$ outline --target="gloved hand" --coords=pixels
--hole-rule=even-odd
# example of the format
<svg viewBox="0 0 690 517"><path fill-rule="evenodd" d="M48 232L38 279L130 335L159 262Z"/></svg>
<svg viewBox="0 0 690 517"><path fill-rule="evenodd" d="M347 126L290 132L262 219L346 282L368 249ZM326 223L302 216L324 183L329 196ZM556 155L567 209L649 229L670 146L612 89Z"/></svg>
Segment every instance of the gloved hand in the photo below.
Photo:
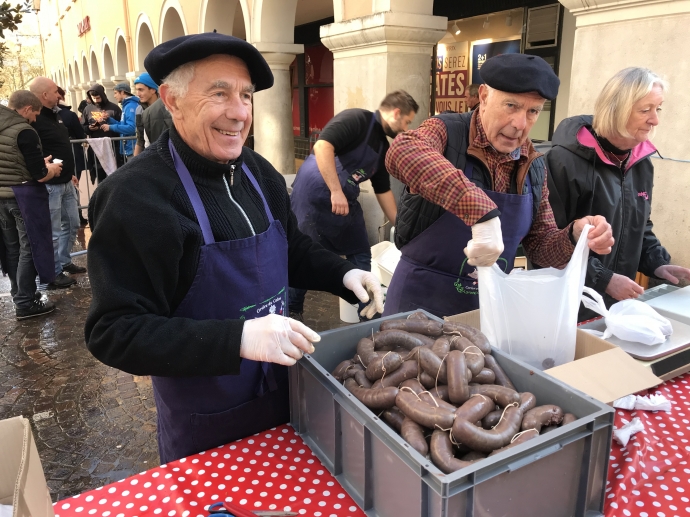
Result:
<svg viewBox="0 0 690 517"><path fill-rule="evenodd" d="M256 361L271 362L288 366L294 365L302 357L303 353L312 353L314 349L312 343L320 341L320 336L302 323L295 320L274 314L246 321L243 328L240 350L240 357Z"/></svg>
<svg viewBox="0 0 690 517"><path fill-rule="evenodd" d="M343 285L352 291L362 303L370 302L360 313L361 316L371 319L377 313L383 313L383 294L379 281L374 274L358 269L354 269L347 272L343 278Z"/></svg>
<svg viewBox="0 0 690 517"><path fill-rule="evenodd" d="M469 260L467 264L477 267L490 267L497 261L504 249L500 220L497 216L484 222L475 224L471 227L472 233L472 237L464 251Z"/></svg>

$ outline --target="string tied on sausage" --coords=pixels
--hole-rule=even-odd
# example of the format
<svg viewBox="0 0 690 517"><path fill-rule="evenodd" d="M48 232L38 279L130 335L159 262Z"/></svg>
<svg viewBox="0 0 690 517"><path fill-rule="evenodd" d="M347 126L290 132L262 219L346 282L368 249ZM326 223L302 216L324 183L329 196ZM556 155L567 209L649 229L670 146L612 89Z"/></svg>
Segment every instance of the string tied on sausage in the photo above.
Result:
<svg viewBox="0 0 690 517"><path fill-rule="evenodd" d="M419 396L420 395L424 393L426 393L430 395L432 399L436 406L436 407L440 407L434 396L431 392L427 391L422 391L424 392L420 392Z"/></svg>
<svg viewBox="0 0 690 517"><path fill-rule="evenodd" d="M382 378L381 376L381 380L382 382L385 377L386 373L385 363L384 361L386 356L393 352L390 351L386 353L381 360L383 373Z"/></svg>
<svg viewBox="0 0 690 517"><path fill-rule="evenodd" d="M511 444L520 436L525 433L532 431L537 432L537 434L539 434L537 430L533 428L532 429L528 429L517 433L514 435L510 441Z"/></svg>
<svg viewBox="0 0 690 517"><path fill-rule="evenodd" d="M435 389L438 394L438 380L443 363L445 360L448 354L441 359L441 362L438 370L437 372L435 382Z"/></svg>
<svg viewBox="0 0 690 517"><path fill-rule="evenodd" d="M418 400L423 402L422 400L416 392L411 388L407 386L400 388L400 391L404 391L405 390L409 391L414 394L417 398Z"/></svg>
<svg viewBox="0 0 690 517"><path fill-rule="evenodd" d="M470 398L475 397L473 396L478 396L483 397L488 401L491 403L493 403L493 400L487 396L483 394L479 393L475 393L471 395L470 394Z"/></svg>
<svg viewBox="0 0 690 517"><path fill-rule="evenodd" d="M471 345L467 347L462 351L464 354L475 355L480 355L485 358L485 354L478 347L474 345ZM468 352L469 348L474 348L478 350L480 352Z"/></svg>
<svg viewBox="0 0 690 517"><path fill-rule="evenodd" d="M366 368L366 365L364 364L362 359L360 355L358 353L357 356L356 356L359 361L364 368Z"/></svg>
<svg viewBox="0 0 690 517"><path fill-rule="evenodd" d="M519 407L519 405L517 402L513 402L513 403L507 405L504 409L499 420L496 424L497 425L492 426L492 430L493 429L498 426L501 422L508 408L513 407Z"/></svg>

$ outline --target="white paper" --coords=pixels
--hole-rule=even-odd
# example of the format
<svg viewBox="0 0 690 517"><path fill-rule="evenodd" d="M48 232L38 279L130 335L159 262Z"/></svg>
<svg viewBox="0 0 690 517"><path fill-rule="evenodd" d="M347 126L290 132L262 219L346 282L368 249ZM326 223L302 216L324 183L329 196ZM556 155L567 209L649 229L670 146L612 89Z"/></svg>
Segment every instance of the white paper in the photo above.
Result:
<svg viewBox="0 0 690 517"><path fill-rule="evenodd" d="M621 446L625 447L629 441L630 437L640 431L644 430L644 425L637 416L632 421L627 423L619 429L614 428L613 435L614 439L619 442Z"/></svg>
<svg viewBox="0 0 690 517"><path fill-rule="evenodd" d="M11 505L0 505L0 517L12 517L13 513L13 506Z"/></svg>
<svg viewBox="0 0 690 517"><path fill-rule="evenodd" d="M637 398L635 395L629 395L618 399L613 402L613 407L616 408L628 410L634 410Z"/></svg>
<svg viewBox="0 0 690 517"><path fill-rule="evenodd" d="M653 395L650 395L643 397L637 395L634 408L635 410L662 411L671 412L672 409L670 401L660 394Z"/></svg>

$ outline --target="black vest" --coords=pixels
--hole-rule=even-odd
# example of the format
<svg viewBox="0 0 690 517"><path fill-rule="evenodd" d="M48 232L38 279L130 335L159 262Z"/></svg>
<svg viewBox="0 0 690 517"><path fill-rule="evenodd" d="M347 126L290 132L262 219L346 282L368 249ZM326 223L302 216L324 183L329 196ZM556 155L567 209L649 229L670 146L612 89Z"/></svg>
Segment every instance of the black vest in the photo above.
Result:
<svg viewBox="0 0 690 517"><path fill-rule="evenodd" d="M406 186L400 200L396 222L395 243L399 249L425 230L445 213L445 209L423 198L417 194L411 194ZM467 151L469 144L470 125L472 112L460 114L445 114L434 117L443 121L447 130L447 142L444 157L458 169L464 171L467 159ZM529 173L532 187L533 201L533 219L535 219L541 202L546 167L543 157L539 155L530 165ZM490 173L483 163L473 159L473 177L471 181L480 188L487 190L491 188L492 182ZM528 186L526 181L521 194L528 194ZM512 193L516 193L516 178L513 179Z"/></svg>

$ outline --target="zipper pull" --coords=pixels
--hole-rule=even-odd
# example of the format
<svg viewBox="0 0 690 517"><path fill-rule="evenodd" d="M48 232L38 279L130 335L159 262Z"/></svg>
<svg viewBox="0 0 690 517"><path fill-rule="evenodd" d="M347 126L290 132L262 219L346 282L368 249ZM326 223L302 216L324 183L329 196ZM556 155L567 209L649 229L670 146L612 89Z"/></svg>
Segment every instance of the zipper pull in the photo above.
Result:
<svg viewBox="0 0 690 517"><path fill-rule="evenodd" d="M231 188L234 184L234 177L235 165L231 165L231 183L230 181Z"/></svg>

